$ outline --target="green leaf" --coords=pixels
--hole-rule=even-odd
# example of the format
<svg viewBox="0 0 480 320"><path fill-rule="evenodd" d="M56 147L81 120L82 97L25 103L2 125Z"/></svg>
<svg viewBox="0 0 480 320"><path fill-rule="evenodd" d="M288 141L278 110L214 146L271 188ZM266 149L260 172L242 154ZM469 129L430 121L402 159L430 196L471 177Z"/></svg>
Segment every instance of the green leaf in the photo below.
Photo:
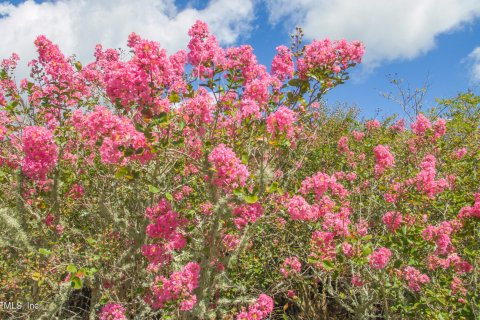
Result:
<svg viewBox="0 0 480 320"><path fill-rule="evenodd" d="M67 266L66 270L71 273L73 273L71 274L77 273L77 268L72 264L71 264Z"/></svg>
<svg viewBox="0 0 480 320"><path fill-rule="evenodd" d="M96 242L96 240L90 237L91 238L88 238L86 239L87 243L91 245L92 247Z"/></svg>
<svg viewBox="0 0 480 320"><path fill-rule="evenodd" d="M160 190L156 187L152 185L148 185L148 190L151 194L152 193L156 194L160 192Z"/></svg>
<svg viewBox="0 0 480 320"><path fill-rule="evenodd" d="M241 188L236 188L238 189L234 189L233 192L234 195L240 197L242 197L244 193L243 192Z"/></svg>
<svg viewBox="0 0 480 320"><path fill-rule="evenodd" d="M174 199L171 193L166 193L165 196L166 199L170 201L173 201Z"/></svg>
<svg viewBox="0 0 480 320"><path fill-rule="evenodd" d="M368 244L363 248L362 253L365 256L367 256L371 254L373 250L372 249L370 242L369 244Z"/></svg>
<svg viewBox="0 0 480 320"><path fill-rule="evenodd" d="M244 198L245 202L249 203L250 204L256 203L258 201L258 197L255 195L245 195Z"/></svg>
<svg viewBox="0 0 480 320"><path fill-rule="evenodd" d="M243 164L247 165L248 164L248 160L249 158L247 153L244 153L242 156L241 160Z"/></svg>
<svg viewBox="0 0 480 320"><path fill-rule="evenodd" d="M125 167L120 167L115 174L115 178L117 178L118 179L123 177L129 173L127 168Z"/></svg>
<svg viewBox="0 0 480 320"><path fill-rule="evenodd" d="M278 190L278 182L274 182L269 186L268 191L269 193L273 193Z"/></svg>
<svg viewBox="0 0 480 320"><path fill-rule="evenodd" d="M71 286L75 289L81 289L82 287L82 283L81 279L75 276L71 280Z"/></svg>
<svg viewBox="0 0 480 320"><path fill-rule="evenodd" d="M43 248L41 248L38 250L40 254L47 256L49 256L52 252L50 250Z"/></svg>
<svg viewBox="0 0 480 320"><path fill-rule="evenodd" d="M328 270L330 270L334 268L334 265L332 261L327 260L323 260L322 263L323 267Z"/></svg>

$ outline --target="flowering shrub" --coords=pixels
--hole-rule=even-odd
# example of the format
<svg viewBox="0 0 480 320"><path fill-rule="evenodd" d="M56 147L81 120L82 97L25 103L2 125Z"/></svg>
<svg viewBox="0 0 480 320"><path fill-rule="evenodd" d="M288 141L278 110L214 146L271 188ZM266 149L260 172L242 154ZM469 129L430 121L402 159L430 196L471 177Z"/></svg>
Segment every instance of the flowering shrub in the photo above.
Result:
<svg viewBox="0 0 480 320"><path fill-rule="evenodd" d="M131 54L96 46L93 62L83 65L73 57L65 57L59 48L42 35L34 42L40 57L30 62L31 77L17 82L14 75L19 56L3 60L0 71L0 218L6 231L0 235L1 247L0 301L42 301L43 307L27 315L34 318L99 317L103 319L158 318L173 319L275 319L386 318L471 319L479 316L478 280L480 196L478 177L479 98L470 93L442 102L443 116L434 110L419 114L409 123L403 119L357 121L354 109L331 112L321 101L325 93L348 79L348 70L362 61L363 45L358 42L321 40L302 46L299 33L292 48L279 45L270 70L259 64L250 45L223 49L200 20L189 31L188 50L169 54L159 44L132 33L127 41ZM25 310L7 310L9 316L26 317Z"/></svg>

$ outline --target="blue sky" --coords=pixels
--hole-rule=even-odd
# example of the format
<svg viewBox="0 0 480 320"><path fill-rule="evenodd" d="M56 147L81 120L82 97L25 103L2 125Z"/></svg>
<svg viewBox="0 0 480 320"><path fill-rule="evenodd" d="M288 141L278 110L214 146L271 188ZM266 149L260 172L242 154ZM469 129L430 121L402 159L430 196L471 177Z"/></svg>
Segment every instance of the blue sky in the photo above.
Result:
<svg viewBox="0 0 480 320"><path fill-rule="evenodd" d="M363 64L354 71L350 82L332 91L325 97L330 104L343 103L360 107L364 117L380 117L403 112L399 106L381 96L381 92L394 91L394 86L390 85L387 76L396 74L413 88L420 87L428 81L429 89L425 102L427 108L435 104L434 97L450 97L468 89L479 92L480 76L480 0L474 0L280 0L184 0L180 1L166 0L101 0L59 0L55 1L0 1L0 33L2 37L0 57L5 57L16 51L26 62L35 56L33 40L38 34L44 34L59 45L68 54L75 53L81 61L90 61L95 43L101 43L106 47L124 47L129 33L134 31L147 38L158 41L170 52L184 48L188 41L186 32L196 19L205 20L224 47L246 43L252 45L260 62L269 66L277 45L290 43L289 35L296 26L303 27L307 41L328 37L332 39L362 40L368 49Z"/></svg>

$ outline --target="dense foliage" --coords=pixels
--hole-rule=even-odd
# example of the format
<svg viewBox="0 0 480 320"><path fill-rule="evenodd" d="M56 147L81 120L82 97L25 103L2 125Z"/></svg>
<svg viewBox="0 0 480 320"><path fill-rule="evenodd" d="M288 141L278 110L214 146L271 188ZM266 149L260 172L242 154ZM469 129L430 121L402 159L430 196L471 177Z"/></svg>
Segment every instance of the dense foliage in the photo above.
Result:
<svg viewBox="0 0 480 320"><path fill-rule="evenodd" d="M14 76L18 55L2 61L0 73L0 218L3 226L0 234L2 315L42 319L88 318L113 319L407 319L472 319L480 316L480 300L476 294L478 283L480 196L478 177L480 98L470 93L439 102L439 107L411 118L359 121L354 109L329 110L322 102L324 93L347 80L349 69L362 61L363 45L357 42L322 40L302 46L300 30L293 38L293 47L280 46L269 70L258 63L250 45L222 49L204 23L199 21L190 30L188 50L169 55L156 43L132 34L128 40L129 53L95 47L95 61L86 65L63 55L59 48L42 35L35 40L39 59L30 62L31 77L17 82ZM23 308L12 309L10 303L23 302ZM28 308L26 303L37 303L39 308Z"/></svg>

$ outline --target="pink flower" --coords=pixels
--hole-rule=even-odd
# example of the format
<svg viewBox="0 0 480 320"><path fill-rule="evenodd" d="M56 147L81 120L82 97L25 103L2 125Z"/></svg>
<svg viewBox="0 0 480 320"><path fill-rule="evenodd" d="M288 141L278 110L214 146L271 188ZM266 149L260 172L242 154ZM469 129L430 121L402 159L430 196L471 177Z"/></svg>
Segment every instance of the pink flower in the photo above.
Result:
<svg viewBox="0 0 480 320"><path fill-rule="evenodd" d="M365 125L367 130L368 131L370 132L376 129L379 129L381 126L380 122L378 120L374 119L374 120L367 121Z"/></svg>
<svg viewBox="0 0 480 320"><path fill-rule="evenodd" d="M454 155L456 159L460 159L464 157L468 152L467 148L460 148L455 151Z"/></svg>
<svg viewBox="0 0 480 320"><path fill-rule="evenodd" d="M357 275L353 275L351 281L352 285L357 287L361 287L365 284L364 283L362 279L361 276Z"/></svg>
<svg viewBox="0 0 480 320"><path fill-rule="evenodd" d="M108 303L102 309L99 315L99 319L102 320L127 320L126 316L124 315L125 311L125 310L120 304Z"/></svg>
<svg viewBox="0 0 480 320"><path fill-rule="evenodd" d="M462 218L460 219L471 217L480 218L480 193L477 193L473 196L475 196L475 200L473 206L469 206L463 207L460 211L458 215L458 218Z"/></svg>
<svg viewBox="0 0 480 320"><path fill-rule="evenodd" d="M405 121L402 117L402 119L400 119L393 125L391 127L392 130L398 132L403 132L405 129Z"/></svg>
<svg viewBox="0 0 480 320"><path fill-rule="evenodd" d="M306 78L308 73L310 70L325 69L329 69L336 74L360 62L364 53L364 46L359 42L355 42L349 43L345 40L335 41L333 42L328 39L318 41L316 40L310 44L305 46L305 50L304 57L299 59L298 64L299 73L301 78Z"/></svg>
<svg viewBox="0 0 480 320"><path fill-rule="evenodd" d="M273 311L274 305L273 299L267 295L263 294L260 294L256 302L249 306L248 312L244 311L240 312L237 316L236 320L260 320L264 319Z"/></svg>
<svg viewBox="0 0 480 320"><path fill-rule="evenodd" d="M389 230L395 233L396 229L399 227L402 222L403 217L400 212L395 211L391 211L391 212L384 213L386 214L382 217L382 221L385 223Z"/></svg>
<svg viewBox="0 0 480 320"><path fill-rule="evenodd" d="M342 136L338 141L337 146L340 153L345 153L349 152L348 141L348 137L346 136Z"/></svg>
<svg viewBox="0 0 480 320"><path fill-rule="evenodd" d="M314 231L312 235L312 241L311 239L312 247L312 255L319 258L319 260L327 260L331 261L335 260L336 256L336 245L334 239L334 233L330 232Z"/></svg>
<svg viewBox="0 0 480 320"><path fill-rule="evenodd" d="M356 141L361 141L365 135L365 133L364 132L354 131L353 130L352 134L354 137Z"/></svg>
<svg viewBox="0 0 480 320"><path fill-rule="evenodd" d="M437 139L444 135L446 132L446 120L441 118L434 123L434 139Z"/></svg>
<svg viewBox="0 0 480 320"><path fill-rule="evenodd" d="M436 194L441 192L448 187L448 182L444 179L436 180L436 159L434 155L428 155L424 157L424 158L421 164L420 163L421 170L415 178L414 180L416 184L417 190L424 193L431 198L434 198Z"/></svg>
<svg viewBox="0 0 480 320"><path fill-rule="evenodd" d="M292 220L301 220L305 221L318 219L318 210L307 203L305 199L301 196L294 196L290 199L289 199L286 205L287 210Z"/></svg>
<svg viewBox="0 0 480 320"><path fill-rule="evenodd" d="M192 291L197 288L200 275L200 265L194 262L190 262L180 271L172 273L168 279L162 276L155 277L155 281L152 287L153 299L150 301L153 308L156 309L163 308L168 302L179 302L180 306L180 310L184 311L191 310L196 302L196 296Z"/></svg>
<svg viewBox="0 0 480 320"><path fill-rule="evenodd" d="M394 166L395 162L394 156L392 155L388 146L378 145L374 148L374 151L376 160L375 169L375 173L377 176L383 174L383 173L386 169L391 167Z"/></svg>
<svg viewBox="0 0 480 320"><path fill-rule="evenodd" d="M214 148L208 158L209 162L213 164L215 172L213 183L218 186L222 187L228 191L245 186L249 173L247 168L236 156L233 150L227 147L223 143Z"/></svg>
<svg viewBox="0 0 480 320"><path fill-rule="evenodd" d="M342 245L342 252L348 257L352 257L354 253L352 245L346 242L343 242Z"/></svg>
<svg viewBox="0 0 480 320"><path fill-rule="evenodd" d="M256 221L260 217L263 215L263 210L262 206L258 203L248 204L237 207L233 210L233 214L236 218L234 220L235 226L236 224L237 229L242 230L248 223L252 223Z"/></svg>
<svg viewBox="0 0 480 320"><path fill-rule="evenodd" d="M404 268L403 276L408 283L409 288L413 291L417 292L421 290L420 284L424 284L430 282L429 278L426 274L422 274L420 271L413 267L409 266L408 266Z"/></svg>
<svg viewBox="0 0 480 320"><path fill-rule="evenodd" d="M285 81L285 79L292 77L294 72L294 64L291 55L291 50L287 47L282 45L276 48L277 54L272 61L272 65L271 70L273 75L277 76L280 81Z"/></svg>
<svg viewBox="0 0 480 320"><path fill-rule="evenodd" d="M390 250L384 247L381 247L374 251L369 257L369 263L371 268L378 269L383 269L388 263L392 254Z"/></svg>
<svg viewBox="0 0 480 320"><path fill-rule="evenodd" d="M58 148L54 141L54 137L51 131L43 127L29 126L24 129L22 136L22 149L25 155L22 164L22 169L26 176L32 179L39 180L45 180L48 173L56 166L58 158Z"/></svg>
<svg viewBox="0 0 480 320"><path fill-rule="evenodd" d="M426 118L421 112L417 117L415 122L411 123L411 128L414 133L418 136L423 136L426 132L427 130L431 128L431 124L428 118Z"/></svg>
<svg viewBox="0 0 480 320"><path fill-rule="evenodd" d="M297 257L289 257L287 258L286 258L282 265L281 269L280 267L280 271L286 279L289 275L293 273L300 273L301 269L301 264Z"/></svg>
<svg viewBox="0 0 480 320"><path fill-rule="evenodd" d="M297 119L296 114L294 111L284 106L280 106L276 111L268 116L267 121L267 131L274 137L278 133L284 133L287 137L291 138L293 135L295 129L294 124Z"/></svg>
<svg viewBox="0 0 480 320"><path fill-rule="evenodd" d="M467 294L467 290L464 286L462 280L455 276L454 276L452 280L450 288L451 288L453 296L454 294L455 296L458 292L459 293L464 296Z"/></svg>

